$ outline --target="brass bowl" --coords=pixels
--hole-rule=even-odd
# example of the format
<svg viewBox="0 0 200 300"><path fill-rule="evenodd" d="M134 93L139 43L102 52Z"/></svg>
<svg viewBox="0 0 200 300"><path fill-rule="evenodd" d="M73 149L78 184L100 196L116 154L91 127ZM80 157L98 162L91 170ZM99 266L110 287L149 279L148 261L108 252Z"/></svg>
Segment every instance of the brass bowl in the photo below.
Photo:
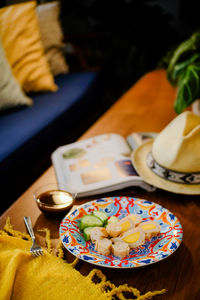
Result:
<svg viewBox="0 0 200 300"><path fill-rule="evenodd" d="M72 207L74 203L74 201L76 197L76 193L71 192L71 189L67 186L55 183L50 183L37 188L33 195L39 209L43 212L49 214L66 212L70 210Z"/></svg>

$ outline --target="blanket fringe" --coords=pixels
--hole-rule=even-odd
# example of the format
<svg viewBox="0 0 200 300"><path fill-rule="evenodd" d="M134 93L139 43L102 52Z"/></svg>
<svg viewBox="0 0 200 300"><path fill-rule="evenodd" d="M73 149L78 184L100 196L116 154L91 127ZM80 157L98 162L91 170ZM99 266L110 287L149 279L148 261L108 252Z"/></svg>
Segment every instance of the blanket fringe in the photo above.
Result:
<svg viewBox="0 0 200 300"><path fill-rule="evenodd" d="M161 295L167 292L167 290L165 289L163 289L159 291L147 292L147 293L143 295L138 298L137 299L137 300L141 300L152 299L152 297L157 295Z"/></svg>
<svg viewBox="0 0 200 300"><path fill-rule="evenodd" d="M124 300L129 298L125 297L123 293L126 292L128 292L134 295L134 297L138 297L135 299L139 299L140 295L140 291L135 288L131 287L126 284L122 285L121 285L117 287L116 287L110 291L110 295L113 296L117 296L120 300Z"/></svg>
<svg viewBox="0 0 200 300"><path fill-rule="evenodd" d="M11 224L10 222L10 218L8 217L6 221L6 223L3 229L5 233L6 232L8 235L12 235L11 236L20 238L25 239L30 241L31 239L31 238L27 233L23 233L15 230L13 229Z"/></svg>
<svg viewBox="0 0 200 300"><path fill-rule="evenodd" d="M164 289L160 291L147 292L146 294L142 295L141 295L139 290L135 288L128 286L127 284L121 285L117 287L112 283L110 281L106 281L106 276L101 272L103 271L96 269L92 269L94 270L91 270L87 277L92 281L92 278L93 280L94 276L97 276L101 281L98 285L102 290L103 291L107 293L111 298L111 299L115 296L116 296L121 300L125 300L129 299L122 293L127 292L133 294L136 300L143 300L152 299L153 296L160 295L166 293L166 290Z"/></svg>
<svg viewBox="0 0 200 300"><path fill-rule="evenodd" d="M77 264L79 262L79 258L77 256L72 263L69 263L69 265L70 265L74 268Z"/></svg>
<svg viewBox="0 0 200 300"><path fill-rule="evenodd" d="M153 296L160 295L166 293L166 289L164 289L160 291L147 292L146 294L142 295L141 295L139 290L135 288L131 287L126 284L121 285L117 287L112 283L110 281L106 281L106 276L101 272L103 271L96 269L92 269L94 270L91 270L87 277L92 281L93 277L94 278L95 274L101 281L98 285L100 289L108 294L111 298L111 299L115 296L116 296L121 300L128 300L128 299L123 293L127 292L133 294L135 298L135 300L143 300L152 299Z"/></svg>
<svg viewBox="0 0 200 300"><path fill-rule="evenodd" d="M42 228L44 229L39 229L36 231L40 232L44 232L45 234L45 240L47 247L47 251L50 253L52 253L52 244L50 234L50 230L47 228Z"/></svg>
<svg viewBox="0 0 200 300"><path fill-rule="evenodd" d="M64 254L63 245L61 240L59 240L59 241L56 248L57 252L57 254L56 254L58 258L63 260L65 261L70 265L74 268L77 264L79 262L79 258L76 257L72 263L67 262L68 261L64 259Z"/></svg>
<svg viewBox="0 0 200 300"><path fill-rule="evenodd" d="M57 252L57 256L59 259L63 259L64 257L63 245L61 239L58 243L56 248Z"/></svg>

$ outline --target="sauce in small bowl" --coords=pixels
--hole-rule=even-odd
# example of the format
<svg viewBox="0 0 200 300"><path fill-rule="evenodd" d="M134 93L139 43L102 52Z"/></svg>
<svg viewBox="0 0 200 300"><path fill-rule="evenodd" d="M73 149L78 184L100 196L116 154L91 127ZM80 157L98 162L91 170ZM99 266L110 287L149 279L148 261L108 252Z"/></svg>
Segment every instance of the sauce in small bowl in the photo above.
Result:
<svg viewBox="0 0 200 300"><path fill-rule="evenodd" d="M71 188L68 192L69 186L62 185L58 185L53 183L54 184L49 184L42 186L36 190L33 196L38 206L38 207L42 212L51 214L55 212L59 213L68 211L72 208L74 201L76 197L76 193L71 192Z"/></svg>

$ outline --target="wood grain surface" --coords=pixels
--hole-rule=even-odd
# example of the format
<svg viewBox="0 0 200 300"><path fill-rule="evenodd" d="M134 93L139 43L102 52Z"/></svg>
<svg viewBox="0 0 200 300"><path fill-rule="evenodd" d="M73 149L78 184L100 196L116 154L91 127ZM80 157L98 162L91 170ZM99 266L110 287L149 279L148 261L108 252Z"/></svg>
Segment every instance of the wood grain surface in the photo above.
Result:
<svg viewBox="0 0 200 300"><path fill-rule="evenodd" d="M155 264L140 268L119 270L113 269L100 268L109 280L117 285L125 283L137 288L143 293L154 290L167 289L167 293L164 295L156 296L155 299L188 300L200 300L200 196L187 196L170 193L160 190L150 193L136 187L107 194L101 196L117 196L121 195L132 196L149 200L160 204L174 213L179 219L183 227L184 235L182 244L176 252L166 259ZM80 139L85 139L97 135L105 133L117 133L126 136L135 131L152 131L159 132L170 121L176 116L173 109L173 104L176 92L167 82L164 70L157 70L147 74L142 78L109 109ZM45 183L54 182L56 177L52 166L0 217L0 228L3 228L6 218L9 216L15 229L25 231L23 219L25 215L31 216L36 234L37 239L41 245L44 245L44 238L41 233L37 233L37 228L48 227L51 231L51 235L54 247L57 244L59 236L58 229L63 216L48 217L41 213L33 199L33 193L36 188ZM94 266L80 260L76 268L83 274L87 274ZM79 205L89 200L94 199L98 197L92 197L76 200L75 204ZM73 260L73 256L66 251L66 255L69 261Z"/></svg>

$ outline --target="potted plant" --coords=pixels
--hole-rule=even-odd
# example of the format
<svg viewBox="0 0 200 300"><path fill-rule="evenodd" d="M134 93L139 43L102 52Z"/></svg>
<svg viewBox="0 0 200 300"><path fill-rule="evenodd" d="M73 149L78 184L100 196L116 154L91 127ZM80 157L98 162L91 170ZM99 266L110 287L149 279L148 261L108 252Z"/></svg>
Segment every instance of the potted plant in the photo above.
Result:
<svg viewBox="0 0 200 300"><path fill-rule="evenodd" d="M186 108L191 105L194 113L200 114L200 60L200 32L195 32L191 37L180 44L172 53L168 62L167 71L167 78L171 84L177 86L177 95L175 100L174 107L175 111L179 114Z"/></svg>

